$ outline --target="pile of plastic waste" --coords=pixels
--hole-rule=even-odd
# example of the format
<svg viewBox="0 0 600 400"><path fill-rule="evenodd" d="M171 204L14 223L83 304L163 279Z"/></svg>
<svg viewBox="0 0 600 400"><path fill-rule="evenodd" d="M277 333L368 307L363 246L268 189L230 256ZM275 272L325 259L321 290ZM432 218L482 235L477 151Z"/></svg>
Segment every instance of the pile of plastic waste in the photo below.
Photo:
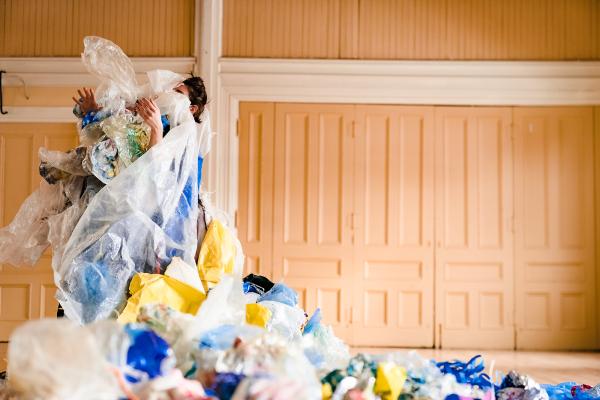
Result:
<svg viewBox="0 0 600 400"><path fill-rule="evenodd" d="M457 399L507 400L600 399L600 388L570 382L554 386L537 384L532 378L513 371L494 380L487 375L481 356L468 361L434 362L414 352L351 356L347 345L322 320L319 308L310 314L298 306L298 294L283 282L272 282L266 277L252 274L241 278L245 255L224 214L210 205L207 196L199 191L202 161L210 149L210 119L206 111L197 122L189 111L190 99L172 90L184 78L167 71L151 71L146 85L138 85L131 63L117 46L101 38L86 38L83 60L89 71L103 82L97 91L102 111L78 114L81 146L67 153L40 151L40 172L46 183L25 202L12 224L0 230L0 262L34 264L48 246L52 246L57 296L68 318L31 321L14 330L8 346L8 368L0 388L0 399L90 400L169 400L246 399L263 400L308 399L338 400ZM129 109L138 97L154 97L171 130L157 146L149 147L148 126Z"/></svg>

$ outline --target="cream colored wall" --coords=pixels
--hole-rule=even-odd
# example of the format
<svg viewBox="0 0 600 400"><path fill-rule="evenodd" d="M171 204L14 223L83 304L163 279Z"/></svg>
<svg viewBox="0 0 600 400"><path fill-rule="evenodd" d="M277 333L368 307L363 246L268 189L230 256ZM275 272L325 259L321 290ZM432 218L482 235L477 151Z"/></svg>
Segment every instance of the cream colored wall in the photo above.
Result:
<svg viewBox="0 0 600 400"><path fill-rule="evenodd" d="M224 0L223 25L223 55L229 57L315 58L368 59L511 60L587 60L600 59L600 2L593 0L340 0Z"/></svg>
<svg viewBox="0 0 600 400"><path fill-rule="evenodd" d="M130 56L136 57L145 56L169 57L194 55L194 0L0 0L0 46L0 57L54 57L79 56L83 48L82 40L84 36L93 35L105 37L115 42Z"/></svg>

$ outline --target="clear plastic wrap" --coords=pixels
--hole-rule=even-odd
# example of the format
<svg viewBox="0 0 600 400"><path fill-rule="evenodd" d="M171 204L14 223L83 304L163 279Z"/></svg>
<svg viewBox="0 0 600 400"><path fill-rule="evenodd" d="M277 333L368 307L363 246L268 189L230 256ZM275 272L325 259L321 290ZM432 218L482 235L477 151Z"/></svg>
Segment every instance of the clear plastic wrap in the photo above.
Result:
<svg viewBox="0 0 600 400"><path fill-rule="evenodd" d="M96 90L96 96L98 104L108 110L115 112L124 109L126 105L134 104L140 92L136 79L135 71L131 62L121 49L111 41L95 36L88 36L84 38L84 51L82 54L82 61L88 71L100 80L100 84Z"/></svg>
<svg viewBox="0 0 600 400"><path fill-rule="evenodd" d="M137 272L163 272L176 255L193 266L197 243L198 191L197 182L198 167L197 160L203 138L210 135L210 118L205 111L199 130L188 110L189 120L173 128L165 138L117 176L94 197L75 228L67 244L61 264L55 266L55 282L58 288L57 296L69 318L84 323L107 317L123 302L129 279Z"/></svg>
<svg viewBox="0 0 600 400"><path fill-rule="evenodd" d="M0 264L9 263L15 266L27 265L34 266L49 245L48 236L50 229L48 217L62 212L67 205L67 199L64 194L64 185L73 185L81 187L82 178L70 178L64 183L53 185L42 182L39 189L32 193L24 202L10 224L0 230Z"/></svg>
<svg viewBox="0 0 600 400"><path fill-rule="evenodd" d="M113 400L122 396L117 380L103 354L104 346L99 345L92 331L78 326L72 322L64 319L45 319L26 323L15 330L11 336L8 351L8 373L10 387L20 395L19 399L75 400L86 399Z"/></svg>

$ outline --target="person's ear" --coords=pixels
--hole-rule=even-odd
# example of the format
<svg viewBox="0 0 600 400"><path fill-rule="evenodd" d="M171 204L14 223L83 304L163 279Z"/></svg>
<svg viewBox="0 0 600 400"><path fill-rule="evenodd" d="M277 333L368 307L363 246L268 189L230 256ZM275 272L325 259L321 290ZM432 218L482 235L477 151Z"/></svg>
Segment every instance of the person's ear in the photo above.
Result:
<svg viewBox="0 0 600 400"><path fill-rule="evenodd" d="M197 105L190 105L189 109L193 116L194 115L198 112L199 109Z"/></svg>

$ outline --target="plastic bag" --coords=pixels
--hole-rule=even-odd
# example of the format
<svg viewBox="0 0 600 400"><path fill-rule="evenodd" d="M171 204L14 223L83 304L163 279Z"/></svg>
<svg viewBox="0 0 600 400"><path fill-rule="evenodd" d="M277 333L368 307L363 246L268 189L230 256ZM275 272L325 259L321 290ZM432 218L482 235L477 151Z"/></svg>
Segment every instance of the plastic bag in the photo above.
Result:
<svg viewBox="0 0 600 400"><path fill-rule="evenodd" d="M124 109L125 105L134 104L140 92L136 79L135 71L132 64L129 59L118 46L109 40L93 36L88 36L84 38L84 51L82 55L83 64L90 73L100 80L101 84L96 88L96 96L98 104L112 111L116 111Z"/></svg>
<svg viewBox="0 0 600 400"><path fill-rule="evenodd" d="M401 392L406 378L406 370L391 362L383 362L378 365L377 370L377 374L374 389L374 393L379 395L384 400L396 400Z"/></svg>
<svg viewBox="0 0 600 400"><path fill-rule="evenodd" d="M210 224L201 247L197 265L202 282L206 291L214 287L220 280L224 274L230 274L234 272L237 250L235 244L237 240L227 227L217 220L213 220Z"/></svg>
<svg viewBox="0 0 600 400"><path fill-rule="evenodd" d="M283 283L276 283L270 290L260 297L259 302L268 301L274 301L282 303L292 307L296 306L298 303L298 294L292 289Z"/></svg>
<svg viewBox="0 0 600 400"><path fill-rule="evenodd" d="M31 194L24 202L10 224L0 230L0 264L9 263L14 266L35 265L45 250L49 245L48 236L50 228L48 218L49 216L58 214L65 210L68 200L64 195L63 189L65 185L72 185L80 187L83 182L82 178L71 178L63 183L55 185L50 185L45 182L40 183L40 188Z"/></svg>
<svg viewBox="0 0 600 400"><path fill-rule="evenodd" d="M45 319L28 322L16 329L11 336L8 349L8 374L11 387L21 395L23 399L74 400L84 399L113 400L123 395L118 383L92 332L64 319Z"/></svg>
<svg viewBox="0 0 600 400"><path fill-rule="evenodd" d="M178 257L174 257L172 263L166 268L165 275L172 278L184 283L194 288L200 292L204 294L205 292L200 279L197 269L186 263Z"/></svg>
<svg viewBox="0 0 600 400"><path fill-rule="evenodd" d="M272 316L272 312L264 306L256 303L250 303L246 305L246 322L249 324L258 326L262 328L266 327Z"/></svg>
<svg viewBox="0 0 600 400"><path fill-rule="evenodd" d="M274 301L263 301L257 304L259 304L271 310L272 316L267 325L267 330L275 332L288 340L293 340L301 338L301 328L306 321L306 317L304 311L297 307L292 307L286 304Z"/></svg>
<svg viewBox="0 0 600 400"><path fill-rule="evenodd" d="M349 347L340 339L336 337L331 326L318 325L310 334L307 334L302 337L302 342L305 353L315 368L320 372L326 373L333 370L344 368L348 363L350 359Z"/></svg>

